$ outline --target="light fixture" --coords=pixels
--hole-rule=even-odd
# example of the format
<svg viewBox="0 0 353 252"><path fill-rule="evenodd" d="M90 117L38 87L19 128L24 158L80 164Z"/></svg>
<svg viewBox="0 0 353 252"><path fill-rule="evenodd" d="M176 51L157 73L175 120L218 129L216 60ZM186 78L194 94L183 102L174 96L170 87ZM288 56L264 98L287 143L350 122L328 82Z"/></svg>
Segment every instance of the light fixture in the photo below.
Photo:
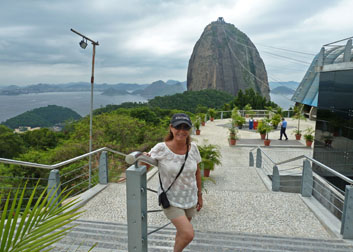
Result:
<svg viewBox="0 0 353 252"><path fill-rule="evenodd" d="M85 49L87 46L87 42L83 41L85 40L83 38L82 40L79 44L82 49Z"/></svg>

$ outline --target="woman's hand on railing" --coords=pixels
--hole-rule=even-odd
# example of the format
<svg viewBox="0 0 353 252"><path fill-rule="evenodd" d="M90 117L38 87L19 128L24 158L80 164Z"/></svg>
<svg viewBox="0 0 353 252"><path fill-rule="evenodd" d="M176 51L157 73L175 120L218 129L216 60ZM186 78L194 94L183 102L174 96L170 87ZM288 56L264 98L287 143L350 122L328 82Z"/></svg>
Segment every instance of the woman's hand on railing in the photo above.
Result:
<svg viewBox="0 0 353 252"><path fill-rule="evenodd" d="M158 166L158 164L157 160L154 159L149 156L151 155L145 152L144 153L138 152L132 152L132 153L126 156L125 161L129 164L133 164L137 162L137 165L146 165L148 169L151 166Z"/></svg>
<svg viewBox="0 0 353 252"><path fill-rule="evenodd" d="M151 166L151 165L145 162L140 162L139 165L145 165L147 169L148 170ZM152 157L151 156L149 153L145 152L144 152L141 154L148 157Z"/></svg>

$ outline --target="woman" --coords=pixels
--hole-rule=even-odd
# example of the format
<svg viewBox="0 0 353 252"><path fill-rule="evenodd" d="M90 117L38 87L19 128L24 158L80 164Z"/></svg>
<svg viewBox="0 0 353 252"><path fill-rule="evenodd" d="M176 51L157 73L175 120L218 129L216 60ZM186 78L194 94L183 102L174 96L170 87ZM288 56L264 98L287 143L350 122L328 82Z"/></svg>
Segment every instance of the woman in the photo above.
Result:
<svg viewBox="0 0 353 252"><path fill-rule="evenodd" d="M166 216L173 223L177 230L175 239L174 252L180 252L193 240L194 232L192 225L190 222L195 213L201 209L203 205L201 187L201 175L199 165L201 158L196 144L191 143L190 135L190 131L192 124L190 118L185 114L179 113L172 116L169 128L169 132L164 141L155 145L147 155L157 160L159 169L160 183L164 189L159 186L158 192L159 196L163 191L165 191L170 204L169 208L163 209ZM181 169L184 163L184 166L179 176L177 176Z"/></svg>

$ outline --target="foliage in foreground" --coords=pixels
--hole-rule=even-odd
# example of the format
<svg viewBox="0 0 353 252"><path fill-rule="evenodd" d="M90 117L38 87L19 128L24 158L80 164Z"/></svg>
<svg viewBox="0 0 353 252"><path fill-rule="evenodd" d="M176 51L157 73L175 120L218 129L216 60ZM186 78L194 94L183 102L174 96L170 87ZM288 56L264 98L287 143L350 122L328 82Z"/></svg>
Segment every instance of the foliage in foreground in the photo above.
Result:
<svg viewBox="0 0 353 252"><path fill-rule="evenodd" d="M22 190L18 189L13 195L9 193L4 206L1 210L2 212L0 224L0 241L1 239L0 251L24 252L51 251L48 247L63 238L74 226L65 227L77 218L83 212L77 212L78 208L74 207L77 201L74 200L64 206L62 203L69 195L65 191L61 192L58 198L54 199L55 191L46 192L47 187L40 195L36 201L34 200L36 193L37 185L33 190L26 204L24 204L26 187L26 184Z"/></svg>

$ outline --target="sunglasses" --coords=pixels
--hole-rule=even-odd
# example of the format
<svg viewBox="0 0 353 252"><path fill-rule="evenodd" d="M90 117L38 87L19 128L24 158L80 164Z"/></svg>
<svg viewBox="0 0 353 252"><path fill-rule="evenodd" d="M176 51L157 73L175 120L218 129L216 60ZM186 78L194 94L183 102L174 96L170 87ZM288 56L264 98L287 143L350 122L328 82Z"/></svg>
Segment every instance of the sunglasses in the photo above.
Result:
<svg viewBox="0 0 353 252"><path fill-rule="evenodd" d="M185 124L180 124L174 127L172 127L178 130L190 130L191 127L189 125Z"/></svg>

